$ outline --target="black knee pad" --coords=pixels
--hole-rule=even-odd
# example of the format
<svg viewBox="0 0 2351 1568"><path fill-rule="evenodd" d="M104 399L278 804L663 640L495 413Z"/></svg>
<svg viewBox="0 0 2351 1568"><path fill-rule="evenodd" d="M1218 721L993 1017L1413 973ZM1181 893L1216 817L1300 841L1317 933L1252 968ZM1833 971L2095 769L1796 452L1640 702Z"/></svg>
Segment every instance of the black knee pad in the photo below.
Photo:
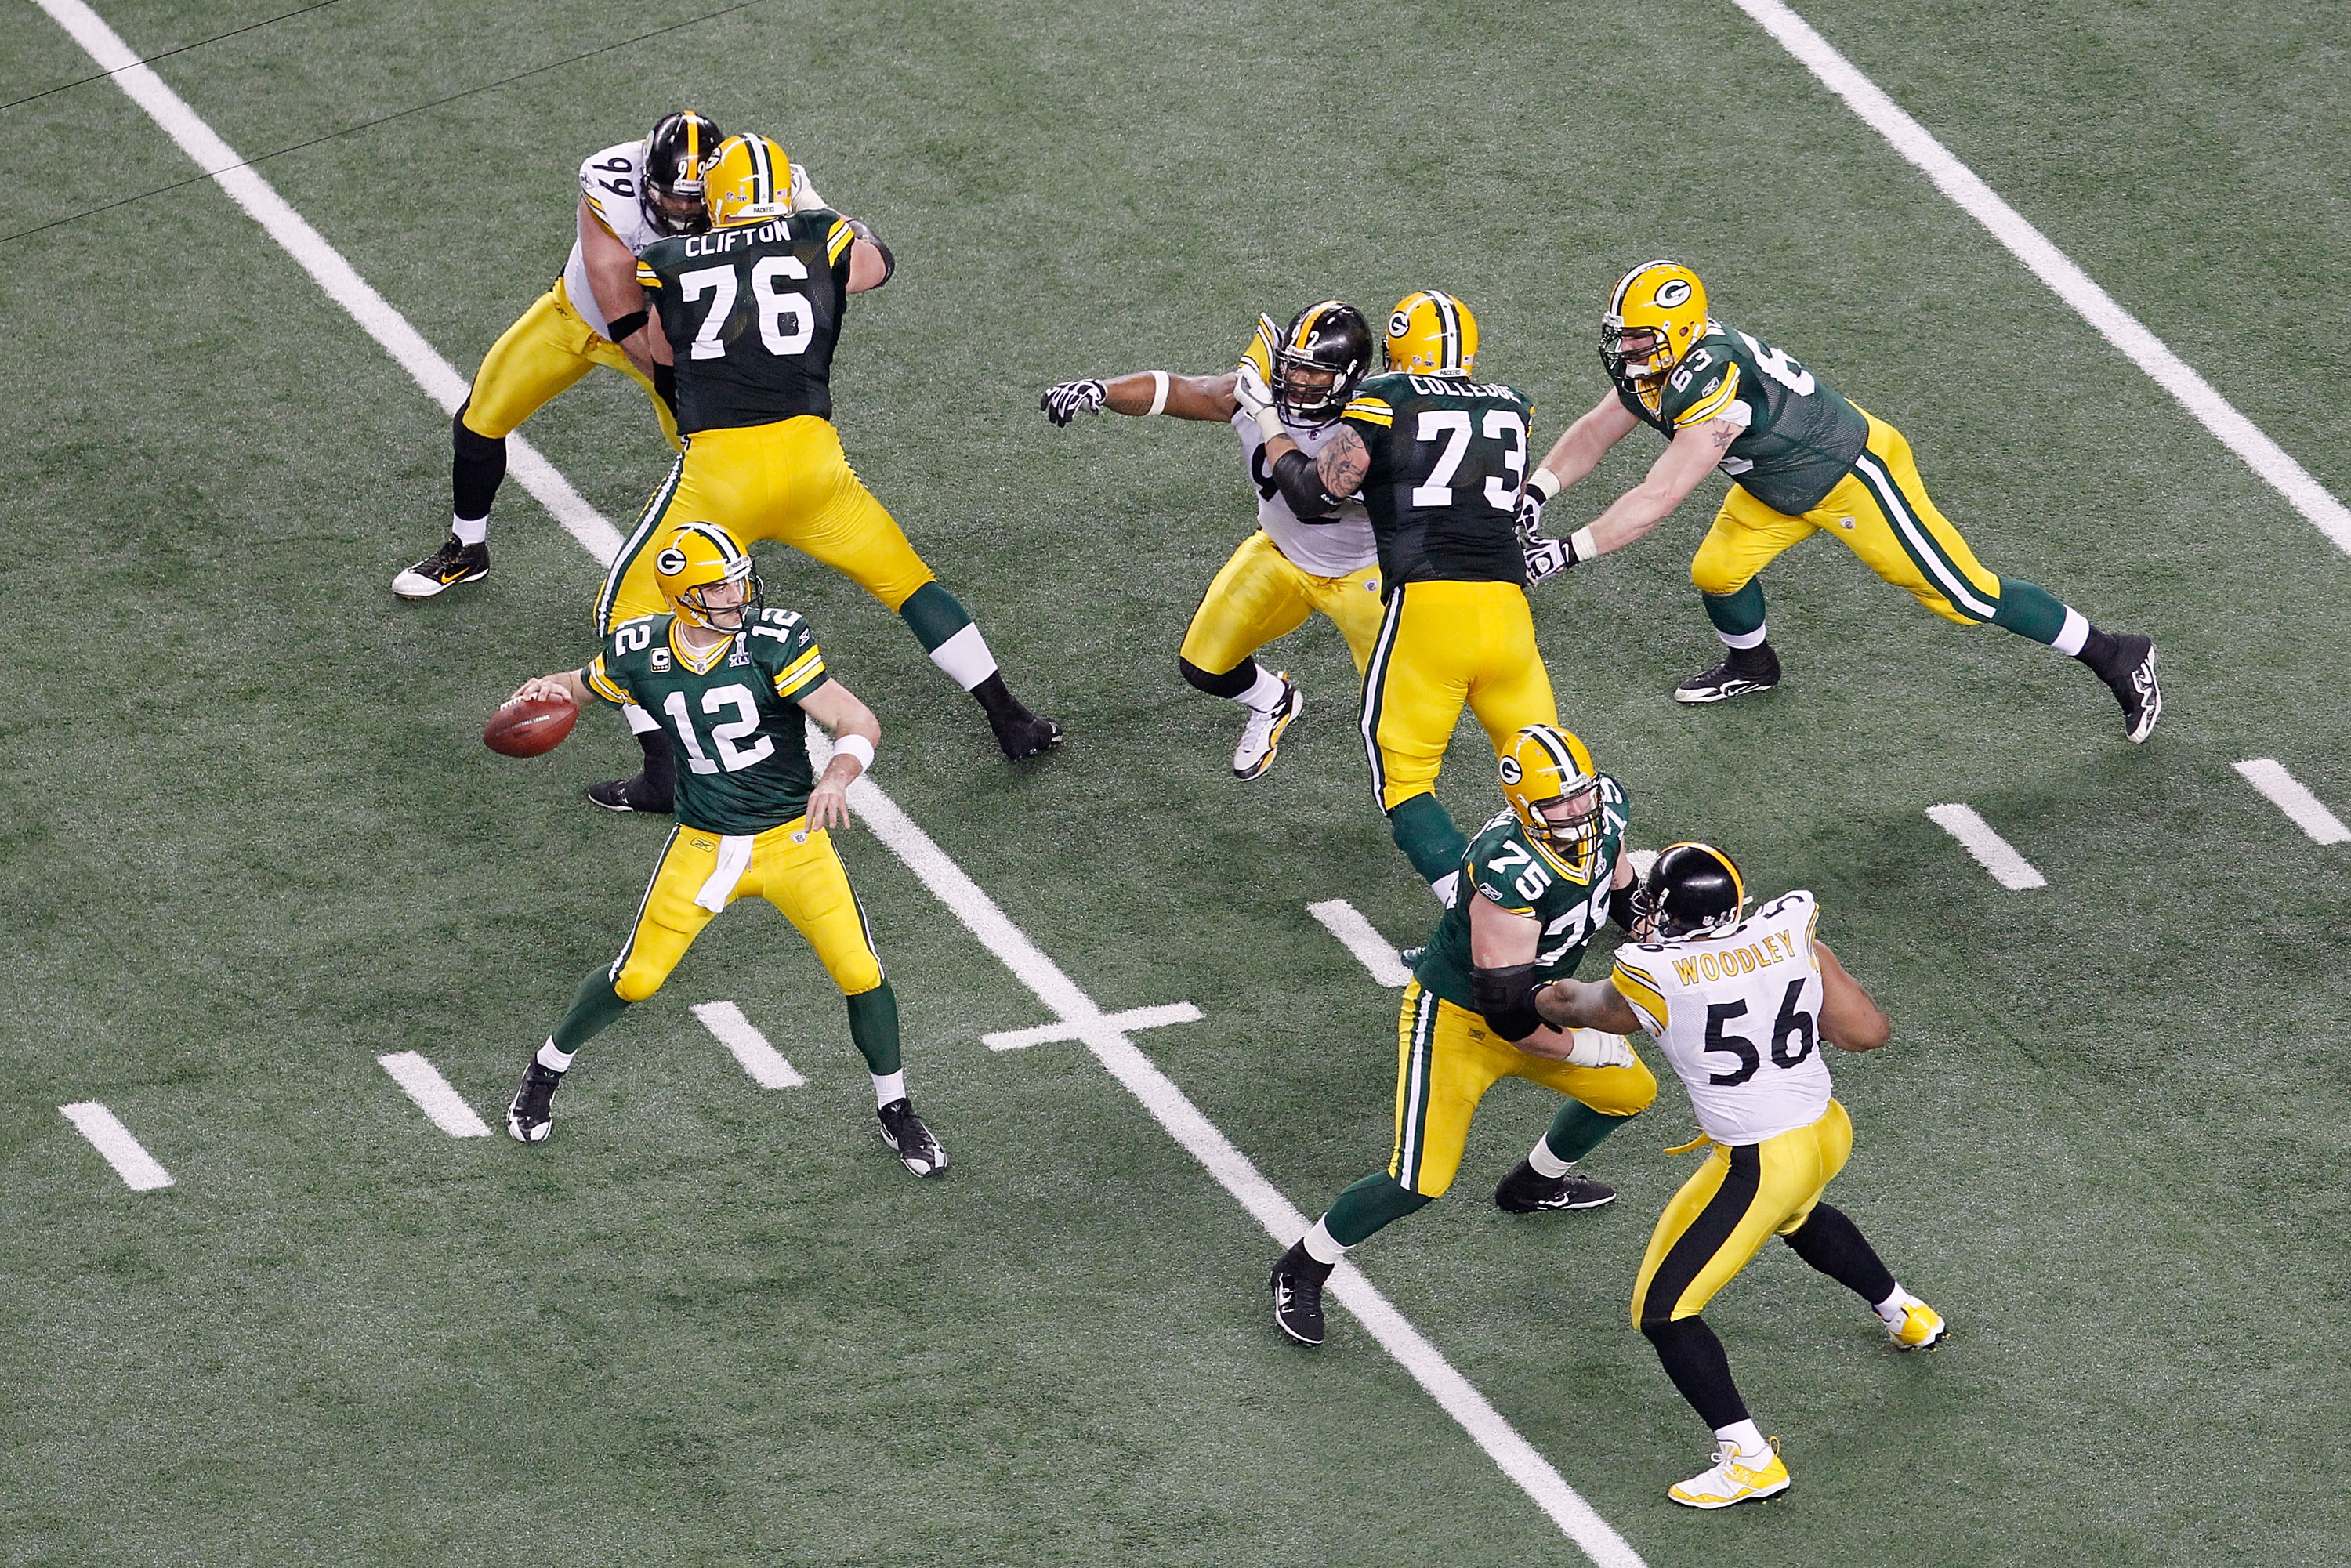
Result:
<svg viewBox="0 0 2351 1568"><path fill-rule="evenodd" d="M1179 669L1185 680L1192 686L1208 695L1228 699L1239 697L1255 684L1259 672L1253 658L1246 658L1231 672L1214 674L1202 669L1179 654Z"/></svg>

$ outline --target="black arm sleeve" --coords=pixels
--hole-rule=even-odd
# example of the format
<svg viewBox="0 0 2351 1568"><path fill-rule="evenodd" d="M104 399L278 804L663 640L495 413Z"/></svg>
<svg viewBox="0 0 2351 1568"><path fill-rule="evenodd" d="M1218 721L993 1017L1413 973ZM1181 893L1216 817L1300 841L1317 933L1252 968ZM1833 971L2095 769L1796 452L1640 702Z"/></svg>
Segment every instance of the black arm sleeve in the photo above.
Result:
<svg viewBox="0 0 2351 1568"><path fill-rule="evenodd" d="M649 311L641 309L611 319L608 324L610 340L617 344L624 341L646 326L649 319Z"/></svg>
<svg viewBox="0 0 2351 1568"><path fill-rule="evenodd" d="M1514 1043L1534 1034L1542 1023L1534 1005L1534 966L1531 963L1497 968L1473 967L1471 971L1472 994L1478 1009L1489 1025L1501 1038Z"/></svg>
<svg viewBox="0 0 2351 1568"><path fill-rule="evenodd" d="M872 287L878 288L886 285L894 274L894 256L889 246L878 237L870 225L861 219L852 218L847 220L856 237L873 246L882 255L886 268L883 279Z"/></svg>
<svg viewBox="0 0 2351 1568"><path fill-rule="evenodd" d="M1271 476L1292 513L1303 523L1332 522L1341 499L1330 497L1323 487L1316 464L1301 451L1294 449L1280 457L1272 466Z"/></svg>
<svg viewBox="0 0 2351 1568"><path fill-rule="evenodd" d="M653 381L656 393L668 407L674 420L678 413L675 367L674 363L666 364L656 362L653 368Z"/></svg>
<svg viewBox="0 0 2351 1568"><path fill-rule="evenodd" d="M1620 887L1613 888L1610 896L1610 916L1618 926L1628 933L1635 933L1638 924L1649 915L1648 899L1638 877Z"/></svg>

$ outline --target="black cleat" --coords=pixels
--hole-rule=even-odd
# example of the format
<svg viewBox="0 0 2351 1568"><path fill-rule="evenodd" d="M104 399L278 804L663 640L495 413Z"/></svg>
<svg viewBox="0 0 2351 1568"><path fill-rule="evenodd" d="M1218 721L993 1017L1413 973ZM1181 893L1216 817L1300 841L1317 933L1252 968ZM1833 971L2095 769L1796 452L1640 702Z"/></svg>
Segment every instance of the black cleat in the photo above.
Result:
<svg viewBox="0 0 2351 1568"><path fill-rule="evenodd" d="M896 1153L907 1169L917 1176L931 1176L944 1173L949 1166L948 1157L941 1145L914 1109L909 1099L902 1097L878 1109L882 1140Z"/></svg>
<svg viewBox="0 0 2351 1568"><path fill-rule="evenodd" d="M2106 681L2122 708L2127 738L2135 744L2143 743L2152 732L2162 709L2162 699L2156 674L2156 653L2151 639L2138 634L2116 633L2116 673Z"/></svg>
<svg viewBox="0 0 2351 1568"><path fill-rule="evenodd" d="M643 774L630 779L590 785L585 794L593 804L616 812L640 812L653 814L668 814L674 810L674 799L656 799L648 786Z"/></svg>
<svg viewBox="0 0 2351 1568"><path fill-rule="evenodd" d="M1725 661L1682 683L1672 694L1677 702L1694 705L1718 702L1750 693L1770 690L1779 683L1782 672L1775 652L1766 643L1751 650L1731 650Z"/></svg>
<svg viewBox="0 0 2351 1568"><path fill-rule="evenodd" d="M1497 1185L1495 1204L1506 1212L1524 1214L1545 1210L1572 1210L1597 1207L1614 1201L1617 1195L1612 1186L1572 1170L1560 1177L1547 1177L1535 1171L1529 1160L1523 1159Z"/></svg>
<svg viewBox="0 0 2351 1568"><path fill-rule="evenodd" d="M395 595L411 600L429 599L457 584L475 581L486 576L490 566L486 544L463 545L453 533L436 551L397 574L391 586Z"/></svg>
<svg viewBox="0 0 2351 1568"><path fill-rule="evenodd" d="M546 1141L551 1131L551 1098L564 1075L544 1067L534 1055L507 1110L507 1125L511 1137L528 1144Z"/></svg>
<svg viewBox="0 0 2351 1568"><path fill-rule="evenodd" d="M999 746L1008 758L1017 760L1037 756L1060 746L1063 732L1055 721L1030 713L1016 705L1015 709L1000 717L994 714L989 715L990 725Z"/></svg>
<svg viewBox="0 0 2351 1568"><path fill-rule="evenodd" d="M1319 1347L1325 1340L1325 1324L1321 1294L1332 1268L1316 1261L1305 1249L1303 1239L1295 1243L1277 1260L1270 1279L1275 1322L1283 1333L1297 1343Z"/></svg>

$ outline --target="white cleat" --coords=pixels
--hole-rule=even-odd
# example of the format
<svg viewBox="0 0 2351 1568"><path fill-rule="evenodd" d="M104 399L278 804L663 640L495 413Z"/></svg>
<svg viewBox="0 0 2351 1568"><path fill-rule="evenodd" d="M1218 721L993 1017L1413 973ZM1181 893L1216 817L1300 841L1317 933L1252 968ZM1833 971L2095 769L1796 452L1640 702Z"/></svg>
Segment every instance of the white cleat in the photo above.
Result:
<svg viewBox="0 0 2351 1568"><path fill-rule="evenodd" d="M1253 710L1233 755L1233 773L1238 780L1253 780L1267 772L1274 762L1282 736L1302 710L1302 695L1285 671L1277 673L1284 690L1273 709L1263 711Z"/></svg>
<svg viewBox="0 0 2351 1568"><path fill-rule="evenodd" d="M1669 1499L1678 1504L1703 1510L1716 1510L1748 1501L1762 1501L1785 1492L1791 1484L1790 1475L1780 1458L1775 1437L1770 1452L1761 1464L1750 1465L1740 1458L1734 1444L1723 1443L1716 1449L1716 1464L1709 1469L1668 1489Z"/></svg>

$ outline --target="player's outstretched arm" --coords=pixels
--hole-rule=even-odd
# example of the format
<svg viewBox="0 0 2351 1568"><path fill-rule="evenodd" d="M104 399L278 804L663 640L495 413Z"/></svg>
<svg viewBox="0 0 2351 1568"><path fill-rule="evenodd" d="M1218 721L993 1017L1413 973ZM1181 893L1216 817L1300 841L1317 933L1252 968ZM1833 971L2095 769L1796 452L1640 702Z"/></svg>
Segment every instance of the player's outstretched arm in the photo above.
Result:
<svg viewBox="0 0 2351 1568"><path fill-rule="evenodd" d="M1534 1008L1534 968L1541 931L1539 921L1504 909L1469 885L1460 894L1469 901L1471 988L1479 1010L1497 1035L1532 1054L1567 1060L1575 1044L1572 1037L1545 1025Z"/></svg>
<svg viewBox="0 0 2351 1568"><path fill-rule="evenodd" d="M565 696L577 706L583 708L590 695L579 669L571 669L535 677L527 681L508 698L507 702L559 695Z"/></svg>
<svg viewBox="0 0 2351 1568"><path fill-rule="evenodd" d="M1876 1049L1887 1043L1891 1036L1891 1020L1859 983L1851 977L1827 946L1815 939L1813 948L1819 958L1824 994L1819 1023L1823 1037L1842 1050L1856 1051Z"/></svg>
<svg viewBox="0 0 2351 1568"><path fill-rule="evenodd" d="M1613 391L1566 429L1536 471L1538 476L1548 475L1552 483L1543 486L1545 501L1589 475L1610 449L1640 424Z"/></svg>
<svg viewBox="0 0 2351 1568"><path fill-rule="evenodd" d="M1123 414L1143 416L1159 413L1187 420L1222 423L1229 420L1238 406L1233 392L1234 377L1230 372L1214 376L1182 375L1144 370L1107 380L1082 380L1059 383L1040 396L1040 408L1054 424L1066 426L1081 413L1096 413L1105 408Z"/></svg>
<svg viewBox="0 0 2351 1568"><path fill-rule="evenodd" d="M1536 990L1534 999L1536 1010L1544 1022L1560 1031L1589 1028L1621 1036L1635 1032L1645 1027L1625 998L1609 983L1560 979Z"/></svg>
<svg viewBox="0 0 2351 1568"><path fill-rule="evenodd" d="M871 766L882 734L873 712L836 680L828 679L798 701L803 713L834 735L835 753L810 796L806 820L809 830L847 829L852 820L845 794L849 787Z"/></svg>

